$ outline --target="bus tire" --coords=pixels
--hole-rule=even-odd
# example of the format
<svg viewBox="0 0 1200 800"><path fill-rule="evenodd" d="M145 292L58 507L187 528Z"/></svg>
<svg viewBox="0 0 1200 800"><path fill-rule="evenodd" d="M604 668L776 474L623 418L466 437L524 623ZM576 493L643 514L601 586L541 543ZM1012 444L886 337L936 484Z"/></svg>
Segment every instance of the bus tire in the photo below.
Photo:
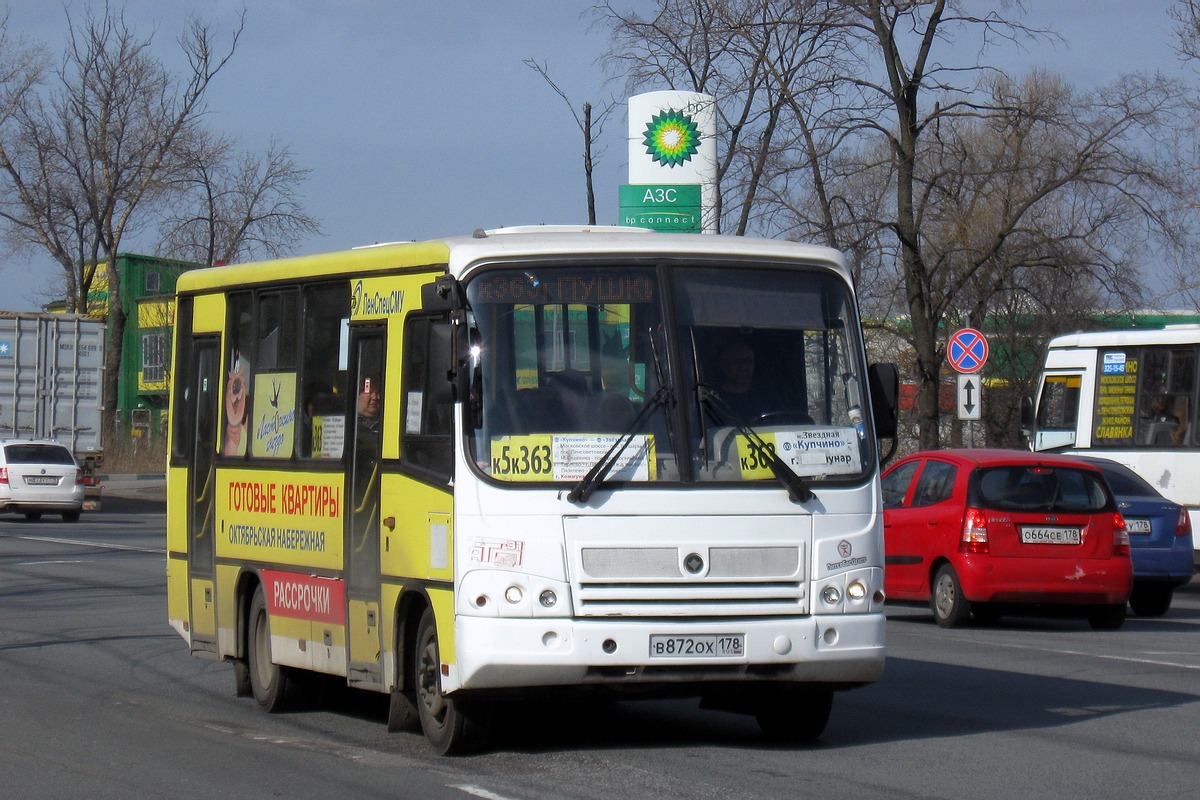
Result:
<svg viewBox="0 0 1200 800"><path fill-rule="evenodd" d="M773 742L785 744L803 744L813 742L819 738L825 729L831 715L834 692L829 689L789 690L780 696L764 697L754 714L764 737Z"/></svg>
<svg viewBox="0 0 1200 800"><path fill-rule="evenodd" d="M290 669L273 663L270 636L270 623L263 590L261 586L256 589L250 608L247 636L247 658L250 683L253 696L259 705L268 712L275 714L295 706L300 690L299 682Z"/></svg>
<svg viewBox="0 0 1200 800"><path fill-rule="evenodd" d="M391 733L417 729L421 725L420 715L416 704L414 692L397 689L391 691L390 696L387 723L387 731Z"/></svg>
<svg viewBox="0 0 1200 800"><path fill-rule="evenodd" d="M478 751L486 745L489 710L486 704L480 701L471 702L461 697L443 694L441 688L441 665L435 619L431 608L425 608L418 630L417 643L414 654L413 673L416 685L415 696L422 729L432 748L440 755L460 755Z"/></svg>
<svg viewBox="0 0 1200 800"><path fill-rule="evenodd" d="M971 604L963 595L960 582L954 569L950 564L943 564L937 571L933 584L930 600L930 607L939 626L947 628L955 627L965 622L971 615Z"/></svg>
<svg viewBox="0 0 1200 800"><path fill-rule="evenodd" d="M235 690L235 697L249 697L253 695L253 690L250 678L249 663L246 658L233 659Z"/></svg>

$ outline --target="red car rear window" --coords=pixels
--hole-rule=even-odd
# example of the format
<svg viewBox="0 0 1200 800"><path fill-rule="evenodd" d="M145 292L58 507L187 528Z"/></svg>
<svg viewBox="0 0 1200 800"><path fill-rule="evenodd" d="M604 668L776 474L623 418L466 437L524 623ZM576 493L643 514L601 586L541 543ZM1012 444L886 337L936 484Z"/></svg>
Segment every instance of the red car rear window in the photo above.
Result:
<svg viewBox="0 0 1200 800"><path fill-rule="evenodd" d="M978 469L972 476L971 494L973 498L972 504L996 510L1012 511L1067 512L1087 513L1108 510L1111 506L1110 497L1099 475L1083 470L1058 467L1032 466L1004 466Z"/></svg>

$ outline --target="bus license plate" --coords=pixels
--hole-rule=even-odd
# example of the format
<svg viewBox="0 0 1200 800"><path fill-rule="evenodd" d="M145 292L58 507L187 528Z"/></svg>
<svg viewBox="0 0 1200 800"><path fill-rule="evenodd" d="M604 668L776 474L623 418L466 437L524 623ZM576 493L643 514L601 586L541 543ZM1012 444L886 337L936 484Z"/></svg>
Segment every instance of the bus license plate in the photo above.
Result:
<svg viewBox="0 0 1200 800"><path fill-rule="evenodd" d="M1147 534L1151 533L1151 522L1147 519L1134 519L1126 518L1126 522L1127 532L1131 534Z"/></svg>
<svg viewBox="0 0 1200 800"><path fill-rule="evenodd" d="M1081 543L1081 529L1077 528L1059 527L1023 526L1021 530L1021 542L1028 544L1060 544L1077 545Z"/></svg>
<svg viewBox="0 0 1200 800"><path fill-rule="evenodd" d="M677 635L650 635L649 654L651 658L735 658L744 656L744 634Z"/></svg>

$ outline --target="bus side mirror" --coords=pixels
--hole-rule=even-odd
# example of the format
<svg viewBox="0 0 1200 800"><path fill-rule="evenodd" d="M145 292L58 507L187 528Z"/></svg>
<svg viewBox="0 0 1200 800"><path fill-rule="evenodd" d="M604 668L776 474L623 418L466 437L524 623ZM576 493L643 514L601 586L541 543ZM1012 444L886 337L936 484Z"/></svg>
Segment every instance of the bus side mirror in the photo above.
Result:
<svg viewBox="0 0 1200 800"><path fill-rule="evenodd" d="M899 378L897 366L893 363L870 364L868 376L872 413L876 437L881 438L895 438L897 433L898 419Z"/></svg>
<svg viewBox="0 0 1200 800"><path fill-rule="evenodd" d="M1034 450L1034 439L1035 417L1032 397L1026 396L1022 396L1020 406L1020 421L1021 429L1020 433L1023 444L1030 450Z"/></svg>
<svg viewBox="0 0 1200 800"><path fill-rule="evenodd" d="M1024 396L1021 399L1020 409L1021 413L1020 416L1022 429L1032 431L1034 424L1034 414L1032 397Z"/></svg>
<svg viewBox="0 0 1200 800"><path fill-rule="evenodd" d="M426 311L437 312L451 311L459 308L463 305L459 302L461 288L457 281L450 275L441 275L434 282L422 285L421 290L422 309Z"/></svg>

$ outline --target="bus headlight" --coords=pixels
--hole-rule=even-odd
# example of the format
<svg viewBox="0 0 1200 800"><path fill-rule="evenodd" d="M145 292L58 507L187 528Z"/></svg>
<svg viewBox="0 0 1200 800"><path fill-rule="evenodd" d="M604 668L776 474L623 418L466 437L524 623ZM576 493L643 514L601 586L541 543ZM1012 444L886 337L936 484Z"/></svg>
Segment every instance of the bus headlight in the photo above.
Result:
<svg viewBox="0 0 1200 800"><path fill-rule="evenodd" d="M867 588L863 582L859 580L854 580L847 585L847 596L849 600L857 602L862 600L866 597L868 592Z"/></svg>
<svg viewBox="0 0 1200 800"><path fill-rule="evenodd" d="M510 571L486 569L469 571L463 578L455 593L458 598L456 605L459 614L476 617L534 618L539 617L561 617L571 614L570 587L566 582Z"/></svg>

